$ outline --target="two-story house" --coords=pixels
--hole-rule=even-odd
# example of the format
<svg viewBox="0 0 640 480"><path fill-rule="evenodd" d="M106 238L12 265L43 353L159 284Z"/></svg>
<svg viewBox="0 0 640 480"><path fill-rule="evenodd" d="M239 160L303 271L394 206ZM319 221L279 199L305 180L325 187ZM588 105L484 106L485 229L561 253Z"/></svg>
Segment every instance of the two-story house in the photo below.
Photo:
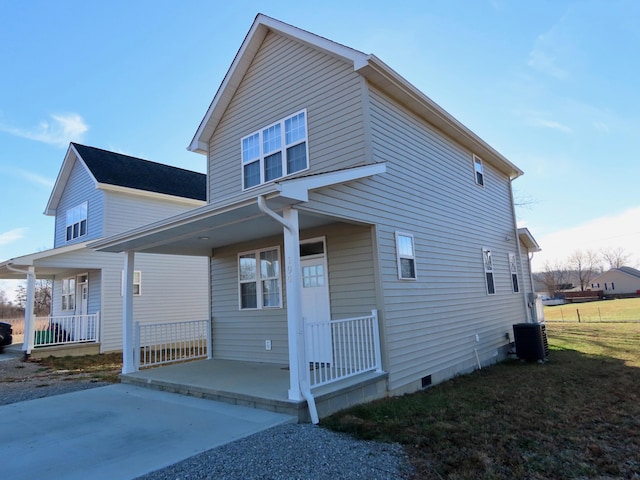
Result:
<svg viewBox="0 0 640 480"><path fill-rule="evenodd" d="M68 149L44 213L55 217L54 248L0 262L0 278L28 279L28 295L25 331L32 333L25 336L23 348L27 354L40 354L105 352L122 350L123 255L99 252L87 248L87 243L206 204L206 178L203 174L79 144L71 143ZM195 320L202 321L208 319L208 266L206 258L140 254L137 258L132 305L138 321L144 323ZM52 280L52 304L50 317L34 319L29 308L33 305L33 284L36 278Z"/></svg>
<svg viewBox="0 0 640 480"><path fill-rule="evenodd" d="M140 379L146 384L255 405L288 412L287 405L308 405L313 419L348 405L387 395L411 392L504 358L509 347L513 323L533 321L528 253L539 249L528 231L517 229L511 183L523 172L375 56L369 55L263 15L257 16L188 148L207 157L208 205L90 245L100 251L125 252L125 269L131 282L140 252L208 256L211 273L212 360L135 373L134 349L125 350L125 381ZM187 371L200 368L205 379L201 385ZM124 311L126 329L136 317Z"/></svg>

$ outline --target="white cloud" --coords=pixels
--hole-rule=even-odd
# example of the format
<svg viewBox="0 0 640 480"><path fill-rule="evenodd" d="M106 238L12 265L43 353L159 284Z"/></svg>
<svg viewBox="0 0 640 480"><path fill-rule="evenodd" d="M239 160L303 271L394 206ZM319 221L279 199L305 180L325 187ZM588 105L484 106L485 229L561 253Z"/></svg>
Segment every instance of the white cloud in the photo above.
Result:
<svg viewBox="0 0 640 480"><path fill-rule="evenodd" d="M81 142L85 134L89 128L82 117L76 113L71 113L67 114L54 114L50 115L51 120L42 120L38 126L31 129L24 129L6 125L0 124L0 130L4 131L12 135L45 143L60 147L66 147L72 141Z"/></svg>
<svg viewBox="0 0 640 480"><path fill-rule="evenodd" d="M566 133L571 133L573 129L559 122L553 120L549 120L541 118L536 118L529 120L529 124L533 126L541 127L546 128L557 130Z"/></svg>
<svg viewBox="0 0 640 480"><path fill-rule="evenodd" d="M531 52L530 51L528 65L532 68L547 74L558 79L562 80L568 77L569 75L567 71L557 65L558 60L554 54L545 50L547 42L544 35L539 37L534 48Z"/></svg>
<svg viewBox="0 0 640 480"><path fill-rule="evenodd" d="M542 270L547 260L552 264L556 262L563 262L573 253L577 250L592 250L597 251L611 247L615 248L620 247L631 255L634 266L640 262L640 207L635 207L612 216L597 218L579 226L551 233L536 239L543 251L534 255L532 264L534 271ZM531 232L535 237L535 230Z"/></svg>
<svg viewBox="0 0 640 480"><path fill-rule="evenodd" d="M52 188L55 184L55 180L39 175L39 174L20 169L14 169L17 175L33 183L44 186L48 188Z"/></svg>
<svg viewBox="0 0 640 480"><path fill-rule="evenodd" d="M18 229L11 230L6 232L0 233L0 245L4 245L12 243L23 238L24 238L25 234L27 230L26 228L16 228Z"/></svg>

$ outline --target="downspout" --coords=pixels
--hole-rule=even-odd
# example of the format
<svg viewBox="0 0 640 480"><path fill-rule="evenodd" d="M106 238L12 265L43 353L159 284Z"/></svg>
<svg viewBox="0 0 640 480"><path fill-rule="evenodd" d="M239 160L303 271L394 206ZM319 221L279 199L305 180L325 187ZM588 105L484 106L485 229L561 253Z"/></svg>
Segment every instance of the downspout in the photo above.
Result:
<svg viewBox="0 0 640 480"><path fill-rule="evenodd" d="M511 203L512 215L514 231L516 247L519 261L520 261L520 267L522 270L522 251L520 245L520 241L518 231L513 190L513 180L509 180L509 191L511 199ZM526 292L523 296L523 301L526 313L529 321L533 321L533 318L531 318L533 312L530 310ZM529 262L528 269L531 274L531 268ZM533 283L531 283L531 287L533 291Z"/></svg>
<svg viewBox="0 0 640 480"><path fill-rule="evenodd" d="M34 322L33 313L35 286L35 272L34 267L30 267L29 270L24 270L13 267L10 261L6 266L8 270L18 273L27 275L27 298L25 306L25 319L24 332L23 349L25 356L25 360L30 355L33 347L35 327Z"/></svg>
<svg viewBox="0 0 640 480"><path fill-rule="evenodd" d="M298 381L300 390L308 405L311 418L313 424L319 424L319 419L314 397L311 392L310 387L306 378L307 373L302 374L302 370L299 370ZM267 215L282 225L285 229L291 233L295 227L289 222L268 207L264 196L261 195L257 197L257 205L261 212Z"/></svg>

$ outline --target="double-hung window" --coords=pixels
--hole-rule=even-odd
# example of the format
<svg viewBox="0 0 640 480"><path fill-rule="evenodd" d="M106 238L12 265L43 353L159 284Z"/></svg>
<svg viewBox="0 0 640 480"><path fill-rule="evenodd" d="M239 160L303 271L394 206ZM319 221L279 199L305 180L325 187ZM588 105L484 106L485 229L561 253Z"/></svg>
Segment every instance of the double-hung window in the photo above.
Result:
<svg viewBox="0 0 640 480"><path fill-rule="evenodd" d="M61 310L75 310L76 281L75 277L63 279L62 284Z"/></svg>
<svg viewBox="0 0 640 480"><path fill-rule="evenodd" d="M282 305L280 255L279 248L275 247L242 253L238 255L240 309L280 308Z"/></svg>
<svg viewBox="0 0 640 480"><path fill-rule="evenodd" d="M416 271L415 252L414 247L414 240L413 235L399 232L395 232L398 273L399 279L404 280L414 280L417 278Z"/></svg>
<svg viewBox="0 0 640 480"><path fill-rule="evenodd" d="M135 296L141 296L141 271L133 271L133 279L132 294ZM125 272L122 270L121 281L121 295L124 295L125 276Z"/></svg>
<svg viewBox="0 0 640 480"><path fill-rule="evenodd" d="M474 171L476 184L481 185L479 186L484 186L484 175L483 162L481 158L473 154Z"/></svg>
<svg viewBox="0 0 640 480"><path fill-rule="evenodd" d="M493 267L492 254L491 250L487 249L483 249L483 259L485 276L487 293L490 295L495 294L494 271Z"/></svg>
<svg viewBox="0 0 640 480"><path fill-rule="evenodd" d="M306 109L249 135L241 139L243 188L247 189L304 170L308 169Z"/></svg>
<svg viewBox="0 0 640 480"><path fill-rule="evenodd" d="M79 237L86 235L87 231L87 204L86 202L68 210L67 209L66 218L66 241L70 241Z"/></svg>
<svg viewBox="0 0 640 480"><path fill-rule="evenodd" d="M519 293L519 287L517 269L517 257L515 253L509 253L509 262L513 293Z"/></svg>

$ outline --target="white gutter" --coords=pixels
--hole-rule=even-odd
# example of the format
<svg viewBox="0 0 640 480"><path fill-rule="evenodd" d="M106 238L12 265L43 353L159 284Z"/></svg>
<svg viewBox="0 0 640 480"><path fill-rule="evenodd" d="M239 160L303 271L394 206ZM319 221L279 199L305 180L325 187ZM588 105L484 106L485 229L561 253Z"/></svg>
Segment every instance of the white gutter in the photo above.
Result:
<svg viewBox="0 0 640 480"><path fill-rule="evenodd" d="M313 424L319 424L319 419L314 398L312 394L307 380L308 368L298 368L298 380L300 391L307 402L311 419ZM257 197L257 203L259 210L281 224L288 232L293 233L296 227L272 210L267 206L265 198L262 195ZM298 357L298 364L303 363ZM304 335L302 338L304 343Z"/></svg>
<svg viewBox="0 0 640 480"><path fill-rule="evenodd" d="M265 199L263 195L257 197L257 204L261 212L269 216L282 225L290 232L293 230L293 226L279 215L268 207L266 203Z"/></svg>

